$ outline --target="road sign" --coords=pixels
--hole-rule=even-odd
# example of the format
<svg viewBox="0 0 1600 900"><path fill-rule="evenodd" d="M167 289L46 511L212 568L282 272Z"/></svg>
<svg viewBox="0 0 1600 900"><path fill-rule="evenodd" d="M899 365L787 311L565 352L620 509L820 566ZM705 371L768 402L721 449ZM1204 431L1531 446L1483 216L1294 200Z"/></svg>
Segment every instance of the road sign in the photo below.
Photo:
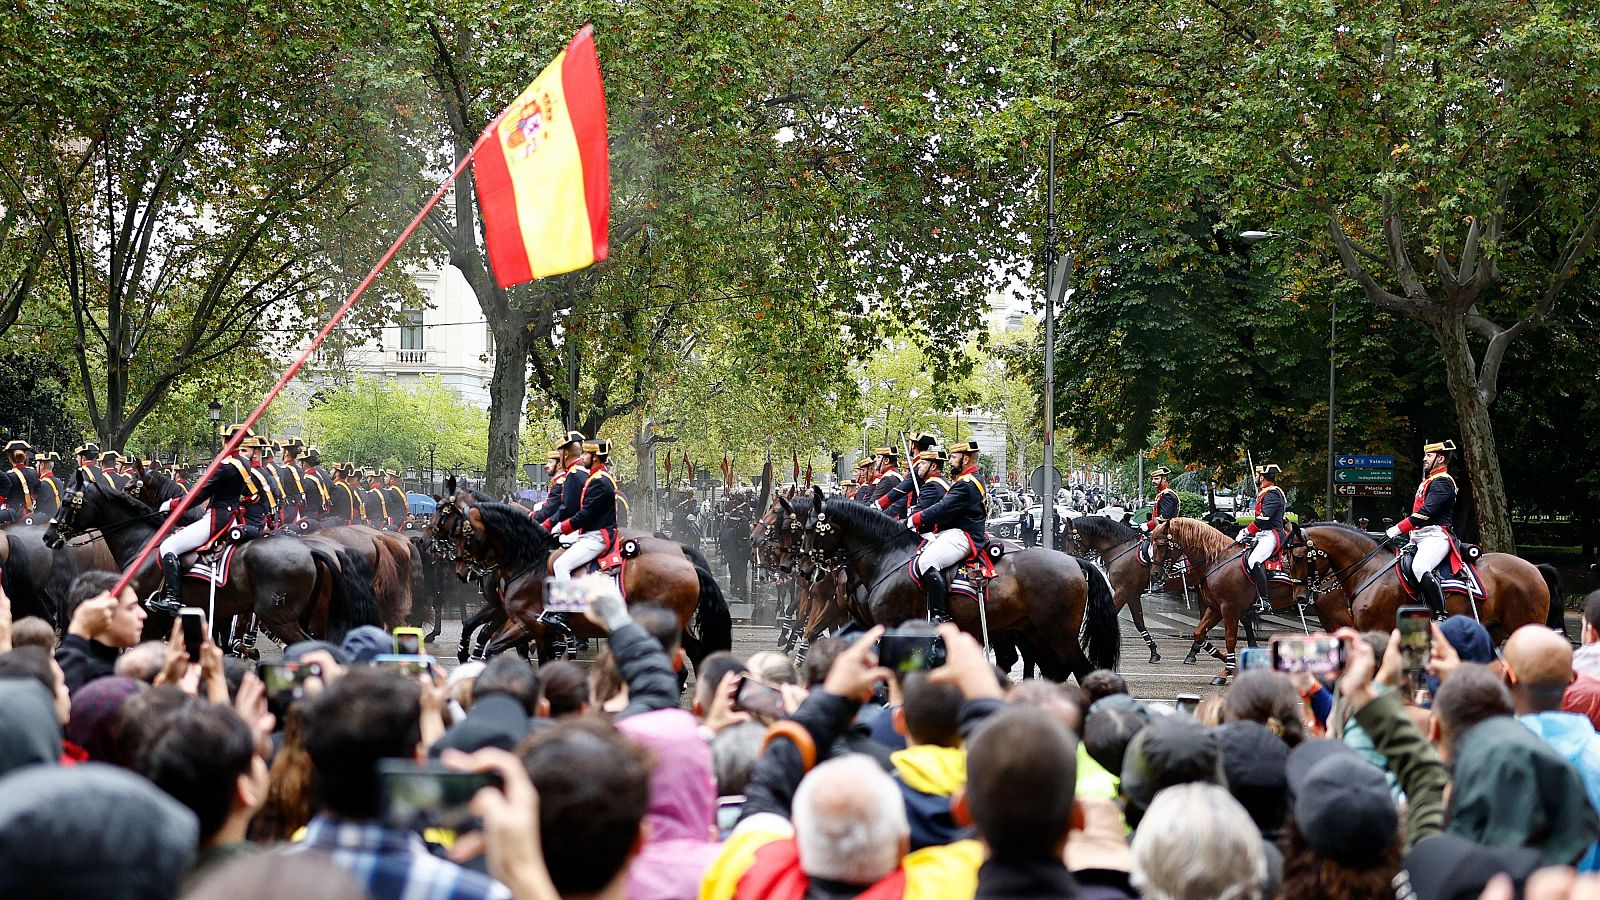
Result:
<svg viewBox="0 0 1600 900"><path fill-rule="evenodd" d="M1394 475L1393 469L1361 468L1347 468L1335 470L1335 481L1339 483L1354 484L1369 484L1392 483Z"/></svg>
<svg viewBox="0 0 1600 900"><path fill-rule="evenodd" d="M1335 495L1343 497L1366 497L1391 498L1395 496L1395 486L1391 484L1335 484Z"/></svg>
<svg viewBox="0 0 1600 900"><path fill-rule="evenodd" d="M1029 488L1037 496L1046 501L1052 500L1062 485L1062 473L1054 467L1038 466L1031 471L1029 477Z"/></svg>
<svg viewBox="0 0 1600 900"><path fill-rule="evenodd" d="M1394 456L1354 455L1341 455L1336 457L1335 462L1336 468L1393 468L1395 464Z"/></svg>

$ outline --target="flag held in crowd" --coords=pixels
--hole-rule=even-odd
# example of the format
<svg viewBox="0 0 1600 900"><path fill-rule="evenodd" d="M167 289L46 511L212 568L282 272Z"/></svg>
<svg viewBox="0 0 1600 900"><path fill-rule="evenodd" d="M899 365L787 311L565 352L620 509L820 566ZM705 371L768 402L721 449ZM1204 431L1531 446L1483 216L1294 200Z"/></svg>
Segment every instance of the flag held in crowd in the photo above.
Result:
<svg viewBox="0 0 1600 900"><path fill-rule="evenodd" d="M609 213L609 172L606 107L592 26L585 26L519 97L487 127L473 162L482 209L488 251L498 285L506 287L584 267L607 257Z"/></svg>

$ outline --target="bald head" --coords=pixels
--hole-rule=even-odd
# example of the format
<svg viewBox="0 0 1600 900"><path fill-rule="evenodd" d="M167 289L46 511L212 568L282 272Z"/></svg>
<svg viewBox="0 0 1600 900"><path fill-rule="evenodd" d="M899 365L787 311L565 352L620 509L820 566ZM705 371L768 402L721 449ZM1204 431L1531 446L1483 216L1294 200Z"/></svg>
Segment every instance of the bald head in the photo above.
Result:
<svg viewBox="0 0 1600 900"><path fill-rule="evenodd" d="M1542 625L1525 625L1512 634L1503 646L1503 659L1507 670L1506 677L1511 689L1517 713L1524 714L1560 710L1565 690L1573 680L1573 651L1568 641L1560 634Z"/></svg>

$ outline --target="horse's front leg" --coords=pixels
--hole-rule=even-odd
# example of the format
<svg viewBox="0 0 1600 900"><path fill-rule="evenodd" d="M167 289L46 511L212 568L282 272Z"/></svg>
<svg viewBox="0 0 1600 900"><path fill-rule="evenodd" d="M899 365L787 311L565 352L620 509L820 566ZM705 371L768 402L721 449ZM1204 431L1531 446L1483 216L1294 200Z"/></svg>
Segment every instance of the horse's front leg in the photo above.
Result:
<svg viewBox="0 0 1600 900"><path fill-rule="evenodd" d="M1236 646L1242 610L1231 608L1224 610L1223 617L1225 640L1225 647L1224 668L1221 674L1212 678L1211 685L1224 685L1228 683L1228 679L1236 673Z"/></svg>
<svg viewBox="0 0 1600 900"><path fill-rule="evenodd" d="M1201 617L1193 630L1191 646L1183 662L1186 665L1197 665L1197 654L1203 649L1210 654L1217 655L1218 651L1206 640L1206 633L1220 621L1220 616L1214 604L1203 607Z"/></svg>

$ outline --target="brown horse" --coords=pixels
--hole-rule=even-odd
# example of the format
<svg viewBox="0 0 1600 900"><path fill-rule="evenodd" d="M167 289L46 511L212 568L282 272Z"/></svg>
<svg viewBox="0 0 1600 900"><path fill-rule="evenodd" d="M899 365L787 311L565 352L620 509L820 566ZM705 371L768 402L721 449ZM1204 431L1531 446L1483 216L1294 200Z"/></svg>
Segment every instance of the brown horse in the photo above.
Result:
<svg viewBox="0 0 1600 900"><path fill-rule="evenodd" d="M1309 579L1314 594L1324 594L1351 608L1358 629L1392 631L1399 606L1424 602L1408 597L1395 570L1397 552L1355 527L1336 523L1321 523L1305 527L1309 557ZM1453 614L1477 615L1497 643L1524 624L1549 624L1553 591L1538 567L1512 554L1487 553L1474 564L1487 596L1475 606L1465 594L1453 590L1445 595L1447 610Z"/></svg>
<svg viewBox="0 0 1600 900"><path fill-rule="evenodd" d="M1224 671L1212 681L1222 685L1236 670L1236 647L1240 622L1254 602L1256 590L1253 578L1244 570L1242 559L1248 550L1202 520L1179 517L1157 526L1152 532L1153 556L1159 561L1171 558L1176 551L1187 557L1191 564L1190 577L1200 583L1201 618L1194 628L1192 643L1184 663L1195 664L1198 652L1203 649L1214 655L1219 655L1206 639L1207 632L1219 622L1223 623L1225 640ZM1314 599L1316 611L1324 631L1355 624L1347 609L1335 599L1325 595ZM1275 610L1297 605L1299 591L1297 585L1283 583L1273 579L1269 595ZM1306 549L1290 535L1291 553L1303 558Z"/></svg>
<svg viewBox="0 0 1600 900"><path fill-rule="evenodd" d="M480 551L496 561L503 577L501 598L509 620L485 651L491 656L533 636L540 641L540 660L549 659L545 645L558 629L539 626L552 624L551 620L542 618L544 586L552 556L559 546L554 536L531 520L524 508L492 502L480 503L464 511L465 552L476 557ZM624 534L623 540L637 542L639 553L626 563L622 591L630 604L653 603L674 612L683 631L683 648L695 666L710 652L732 649L731 615L709 568L674 541ZM564 629L577 637L601 638L606 635L583 617L568 617Z"/></svg>
<svg viewBox="0 0 1600 900"><path fill-rule="evenodd" d="M11 602L13 618L39 617L64 630L68 623L59 620L72 581L78 573L89 571L116 571L117 567L101 534L95 531L73 537L67 547L51 548L45 542L46 525L14 525L0 530L0 585Z"/></svg>
<svg viewBox="0 0 1600 900"><path fill-rule="evenodd" d="M1027 549L1004 555L996 565L996 576L988 585L983 621L976 600L952 592L948 605L957 625L982 640L985 632L1018 631L1031 643L1052 651L1039 657L1044 676L1061 681L1070 674L1081 679L1095 668L1114 668L1119 650L1118 624L1110 586L1103 573L1089 563L1058 551ZM810 512L805 517L806 552L820 565L847 565L866 588L863 612L867 624L897 625L906 620L926 617L926 594L910 577L909 566L919 547L919 538L902 524L869 506L840 498L827 499L814 487ZM1087 654L1079 642L1080 634L1087 636Z"/></svg>
<svg viewBox="0 0 1600 900"><path fill-rule="evenodd" d="M376 601L371 592L371 576L360 557L346 553L338 558L297 538L269 536L246 541L234 552L228 584L216 588L213 628L238 615L256 614L266 632L286 645L312 637L306 626L318 618L319 597L329 590L326 637L338 641L348 629L365 624L379 624ZM100 529L119 568L127 568L155 533L164 514L123 493L77 478L63 491L61 508L46 530L46 544L56 548L72 537L94 527ZM143 570L135 574L135 591L143 595L153 594L161 587L161 572L153 553ZM182 584L184 605L207 608L210 590L204 581L185 577Z"/></svg>
<svg viewBox="0 0 1600 900"><path fill-rule="evenodd" d="M1069 521L1067 529L1068 551L1076 555L1096 557L1106 572L1113 589L1116 609L1128 608L1135 627L1149 650L1149 663L1160 662L1160 656L1156 642L1144 623L1141 598L1150 585L1152 566L1141 561L1138 549L1145 537L1137 529L1105 516L1081 516ZM1178 575L1170 575L1162 582L1161 591L1168 593L1186 593L1191 585ZM1159 568L1169 572L1176 572L1176 565L1166 565Z"/></svg>

